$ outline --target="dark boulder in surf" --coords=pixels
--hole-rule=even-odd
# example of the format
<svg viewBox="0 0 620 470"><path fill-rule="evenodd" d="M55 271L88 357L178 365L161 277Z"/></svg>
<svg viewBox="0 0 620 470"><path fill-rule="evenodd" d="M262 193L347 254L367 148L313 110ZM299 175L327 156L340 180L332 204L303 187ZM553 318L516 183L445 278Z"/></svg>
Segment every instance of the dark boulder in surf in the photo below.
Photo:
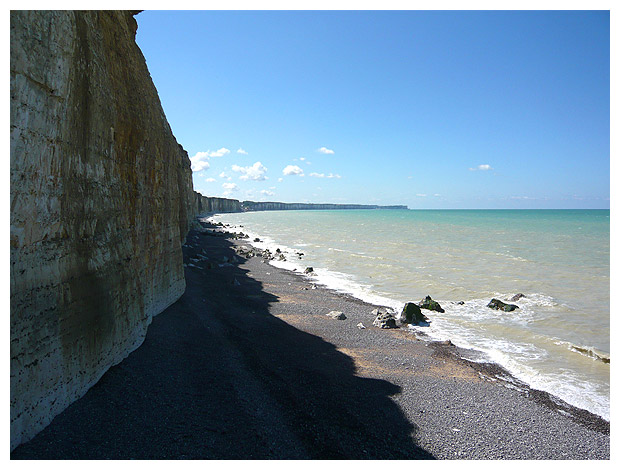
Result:
<svg viewBox="0 0 620 470"><path fill-rule="evenodd" d="M516 305L510 304L505 303L500 300L494 298L488 303L487 307L498 310L502 310L506 312L510 312L514 310L520 308Z"/></svg>
<svg viewBox="0 0 620 470"><path fill-rule="evenodd" d="M421 311L419 306L412 302L407 302L404 306L400 316L400 322L403 324L419 324L422 322L429 323L428 319Z"/></svg>
<svg viewBox="0 0 620 470"><path fill-rule="evenodd" d="M439 303L433 300L430 296L426 296L419 304L419 307L422 308L435 311L442 313L446 312L445 311L440 305Z"/></svg>
<svg viewBox="0 0 620 470"><path fill-rule="evenodd" d="M520 300L522 298L527 297L524 294L520 293L519 293L507 300L512 302Z"/></svg>

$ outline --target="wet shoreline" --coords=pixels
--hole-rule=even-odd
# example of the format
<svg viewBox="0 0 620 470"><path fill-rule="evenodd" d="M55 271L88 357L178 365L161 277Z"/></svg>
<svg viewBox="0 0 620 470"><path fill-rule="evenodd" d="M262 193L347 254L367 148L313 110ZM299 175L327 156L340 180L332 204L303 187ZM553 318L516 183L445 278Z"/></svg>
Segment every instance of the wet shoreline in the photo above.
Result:
<svg viewBox="0 0 620 470"><path fill-rule="evenodd" d="M603 420L590 420L578 410L555 405L553 399L496 377L506 371L460 358L463 354L455 346L425 340L405 328L385 330L373 327L372 305L317 285L314 289L309 277L274 267L258 257L247 259L238 256L234 247L247 243L228 234L215 236L201 229L191 231L183 248L187 287L182 299L153 319L144 344L118 365L111 368L87 394L54 419L46 429L11 453L12 459L533 459L610 459L609 425ZM342 312L347 319L338 321L326 315L332 311Z"/></svg>

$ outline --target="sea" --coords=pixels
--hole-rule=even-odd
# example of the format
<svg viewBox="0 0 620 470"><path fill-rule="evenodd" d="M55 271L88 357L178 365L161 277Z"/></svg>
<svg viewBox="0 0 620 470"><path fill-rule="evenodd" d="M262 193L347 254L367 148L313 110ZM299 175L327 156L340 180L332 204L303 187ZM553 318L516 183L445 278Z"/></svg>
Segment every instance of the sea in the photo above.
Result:
<svg viewBox="0 0 620 470"><path fill-rule="evenodd" d="M428 295L441 304L446 313L423 310L431 325L410 327L438 340L450 339L455 345L479 351L480 360L499 363L515 377L536 389L546 391L570 404L590 411L609 420L610 398L610 210L305 210L251 212L214 215L211 220L232 225L232 230L247 233L253 245L275 252L276 247L287 253L287 261L272 261L278 267L301 272L310 265L315 272L312 281L371 303L386 306L399 313L406 302L418 302ZM519 292L526 296L513 303L520 308L512 312L497 311L486 306L493 297L505 301Z"/></svg>

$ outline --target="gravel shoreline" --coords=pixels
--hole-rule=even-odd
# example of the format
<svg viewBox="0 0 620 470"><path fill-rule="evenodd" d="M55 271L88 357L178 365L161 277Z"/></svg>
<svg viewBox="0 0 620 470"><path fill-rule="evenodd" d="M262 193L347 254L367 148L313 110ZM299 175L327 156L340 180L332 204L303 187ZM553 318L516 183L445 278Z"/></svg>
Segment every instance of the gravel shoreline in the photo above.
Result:
<svg viewBox="0 0 620 470"><path fill-rule="evenodd" d="M257 257L246 259L238 256L233 248L248 243L223 233L217 235L193 230L184 248L187 288L180 300L153 320L143 345L117 366L111 368L87 394L54 419L38 436L11 452L11 459L472 459L610 459L609 423L596 415L571 406L546 393L531 389L497 365L476 363L463 359L468 353L448 343L428 341L405 328L383 330L372 326L374 306L313 284L311 277L276 268ZM347 319L338 321L325 315L331 311L343 312Z"/></svg>

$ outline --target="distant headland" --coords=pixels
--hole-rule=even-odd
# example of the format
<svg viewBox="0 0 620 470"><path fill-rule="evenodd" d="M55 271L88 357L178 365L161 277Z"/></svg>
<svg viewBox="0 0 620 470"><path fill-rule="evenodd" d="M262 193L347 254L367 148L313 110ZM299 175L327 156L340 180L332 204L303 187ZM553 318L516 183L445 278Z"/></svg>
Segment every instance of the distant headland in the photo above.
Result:
<svg viewBox="0 0 620 470"><path fill-rule="evenodd" d="M295 203L271 202L241 201L234 199L204 196L194 190L194 201L195 213L200 215L217 212L223 213L238 212L268 211L283 210L352 210L369 209L408 210L407 205L385 205L342 204L322 203Z"/></svg>
<svg viewBox="0 0 620 470"><path fill-rule="evenodd" d="M409 208L404 205L390 205L386 206L374 205L350 204L340 204L304 203L293 203L271 202L265 202L243 201L240 208L244 211L256 211L279 210L338 210L361 209L394 209L406 210Z"/></svg>

